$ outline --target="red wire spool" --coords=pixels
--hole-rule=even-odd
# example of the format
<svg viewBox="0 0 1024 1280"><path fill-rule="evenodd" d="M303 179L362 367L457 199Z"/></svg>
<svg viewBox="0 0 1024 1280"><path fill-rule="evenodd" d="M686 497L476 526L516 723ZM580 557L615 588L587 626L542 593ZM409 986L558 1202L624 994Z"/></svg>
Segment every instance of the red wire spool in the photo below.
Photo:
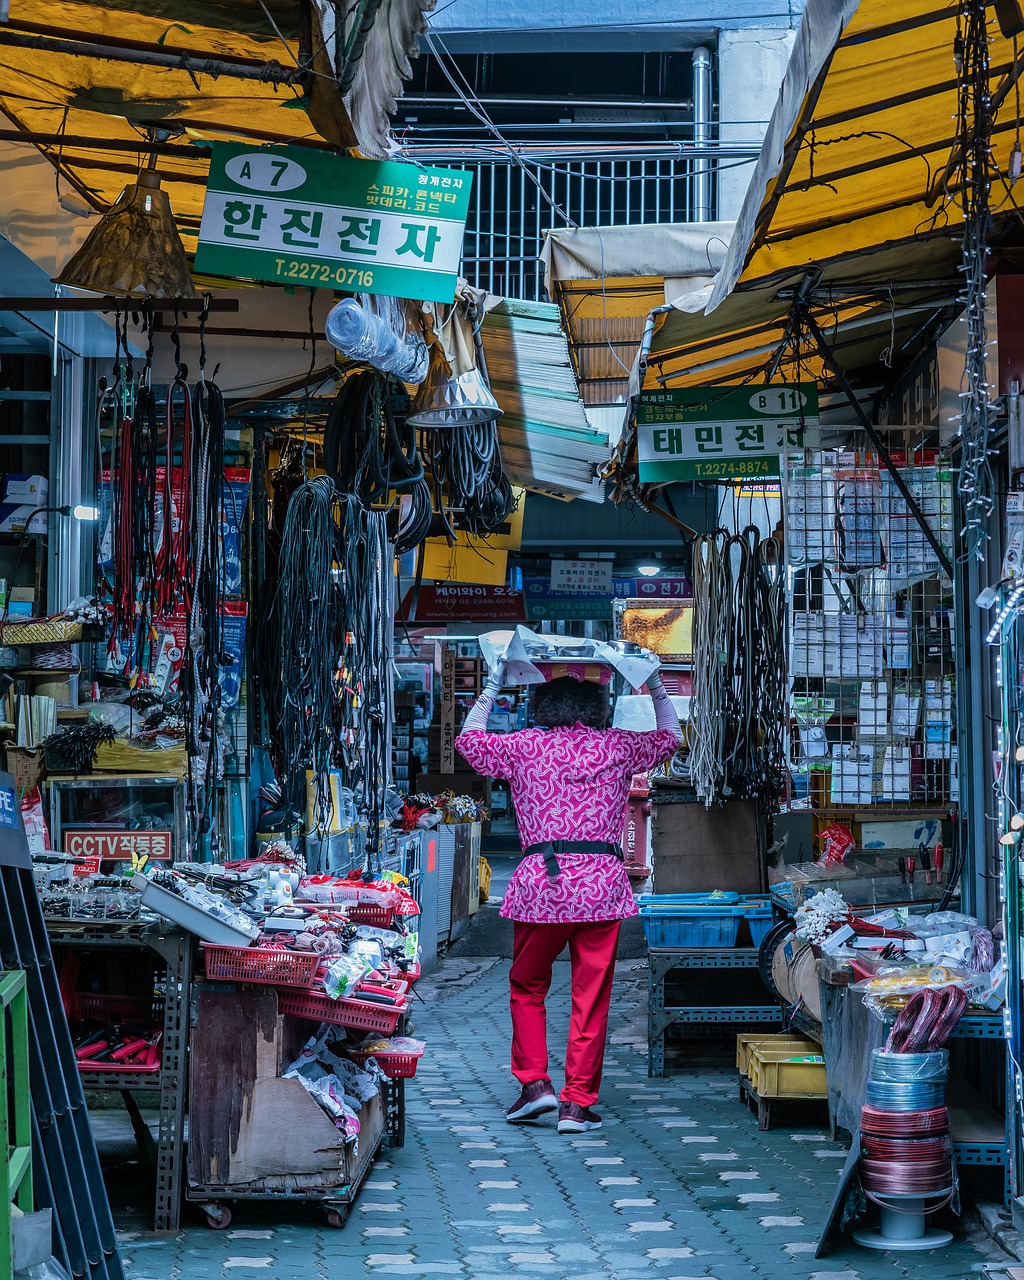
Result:
<svg viewBox="0 0 1024 1280"><path fill-rule="evenodd" d="M947 1133L950 1125L948 1108L942 1107L923 1111L893 1112L882 1111L865 1105L861 1112L861 1134L873 1134L884 1137L905 1138Z"/></svg>
<svg viewBox="0 0 1024 1280"><path fill-rule="evenodd" d="M903 1138L882 1137L872 1134L862 1134L862 1152L866 1158L880 1161L917 1162L943 1158L947 1160L952 1156L952 1142L949 1134L940 1134L932 1136Z"/></svg>
<svg viewBox="0 0 1024 1280"><path fill-rule="evenodd" d="M925 1161L918 1164L902 1163L896 1164L862 1158L859 1165L861 1181L866 1190L879 1195L902 1196L929 1196L945 1191L950 1187L952 1178L951 1159L947 1157Z"/></svg>

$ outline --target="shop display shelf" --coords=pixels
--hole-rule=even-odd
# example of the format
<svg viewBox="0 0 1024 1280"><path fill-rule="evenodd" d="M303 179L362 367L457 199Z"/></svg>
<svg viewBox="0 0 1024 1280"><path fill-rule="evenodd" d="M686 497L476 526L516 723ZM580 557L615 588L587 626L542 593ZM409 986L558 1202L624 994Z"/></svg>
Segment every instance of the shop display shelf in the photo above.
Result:
<svg viewBox="0 0 1024 1280"><path fill-rule="evenodd" d="M136 1126L137 1107L131 1095L135 1089L156 1092L159 1098L156 1144L156 1182L154 1206L154 1230L172 1232L179 1230L183 1174L188 1028L194 942L192 935L163 921L73 921L57 919L45 921L51 946L85 950L152 951L164 962L169 980L158 1024L162 1027L161 1060L154 1068L118 1069L103 1063L79 1072L83 1088L119 1090ZM79 1010L111 1012L121 1008L127 1016L146 1010L156 1012L160 1005L147 998L94 993L79 993L68 1000L77 1000Z"/></svg>
<svg viewBox="0 0 1024 1280"><path fill-rule="evenodd" d="M158 1063L150 1067L127 1067L123 1069L112 1068L109 1063L100 1063L93 1065L87 1062L79 1062L78 1069L84 1088L91 1090L159 1090L162 1065Z"/></svg>
<svg viewBox="0 0 1024 1280"><path fill-rule="evenodd" d="M777 1026L780 1020L779 1005L770 1003L769 991L764 989L764 1002L754 1003L751 996L757 999L756 981L758 949L725 947L718 949L692 949L654 948L649 951L649 1005L648 1020L649 1076L658 1077L665 1075L665 1053L666 1035L671 1027L686 1027L688 1032L731 1027L738 1029ZM678 993L666 993L666 979L676 971L687 975L696 988L684 1001L676 998ZM751 971L737 987L738 977L730 981L725 975L736 970ZM725 1003L731 995L735 1003Z"/></svg>
<svg viewBox="0 0 1024 1280"><path fill-rule="evenodd" d="M978 1011L964 1014L950 1035L954 1038L985 1039L1004 1039L1005 1032L1002 1012L982 1012Z"/></svg>

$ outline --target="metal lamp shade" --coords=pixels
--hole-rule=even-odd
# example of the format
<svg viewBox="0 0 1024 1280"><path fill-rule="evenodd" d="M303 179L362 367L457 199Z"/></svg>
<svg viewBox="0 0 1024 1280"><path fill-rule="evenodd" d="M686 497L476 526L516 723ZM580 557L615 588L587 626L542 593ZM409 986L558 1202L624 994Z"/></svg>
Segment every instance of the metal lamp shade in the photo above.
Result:
<svg viewBox="0 0 1024 1280"><path fill-rule="evenodd" d="M503 414L480 371L477 367L456 378L446 374L440 361L433 359L426 379L418 391L407 419L408 425L418 428L451 428L480 425L494 421Z"/></svg>
<svg viewBox="0 0 1024 1280"><path fill-rule="evenodd" d="M136 184L129 185L111 210L102 217L56 279L55 283L111 295L164 298L197 298L184 248L175 224L168 196L161 188L158 174L148 169L140 173Z"/></svg>

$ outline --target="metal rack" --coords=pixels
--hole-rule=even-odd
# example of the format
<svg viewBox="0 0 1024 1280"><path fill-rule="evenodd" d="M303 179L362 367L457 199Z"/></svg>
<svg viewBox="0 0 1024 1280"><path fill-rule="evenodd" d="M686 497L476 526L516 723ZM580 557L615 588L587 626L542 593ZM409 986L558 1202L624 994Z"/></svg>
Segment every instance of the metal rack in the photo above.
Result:
<svg viewBox="0 0 1024 1280"><path fill-rule="evenodd" d="M51 946L84 949L145 949L155 952L167 967L161 1065L160 1072L92 1071L82 1077L83 1087L90 1090L107 1089L120 1091L139 1141L148 1144L148 1129L131 1094L136 1090L159 1091L159 1114L155 1153L156 1182L153 1230L161 1233L179 1230L184 1170L184 1123L187 1088L187 1053L189 1010L193 957L193 935L164 922L146 925L135 922L82 922L49 919L46 924Z"/></svg>
<svg viewBox="0 0 1024 1280"><path fill-rule="evenodd" d="M903 903L907 891L904 862L939 843L949 851L951 825L959 804L956 710L956 636L951 583L906 500L872 451L809 451L790 460L786 478L787 555L794 583L791 595L790 650L793 770L813 809L816 835L832 820L851 828L859 847L851 853L867 882L852 887L867 901L875 900L869 882L880 876L886 892ZM933 454L914 453L894 454L900 473L936 540L948 551L953 542L953 510L950 477ZM926 893L923 863L909 885L910 901L942 896L938 882Z"/></svg>
<svg viewBox="0 0 1024 1280"><path fill-rule="evenodd" d="M1009 1177L1009 1151L1012 1120L1005 1108L1002 1115L961 1077L950 1081L948 1103L952 1117L953 1147L957 1163L966 1166L1003 1167ZM849 987L820 980L824 1022L818 1023L798 1010L784 1009L784 1017L822 1045L827 1065L830 1060L832 1025L839 1013L839 1002L847 998ZM950 1036L953 1040L1004 1041L1003 1016L998 1012L974 1012L963 1015ZM830 1094L830 1127L834 1138L837 1131L833 1100Z"/></svg>
<svg viewBox="0 0 1024 1280"><path fill-rule="evenodd" d="M738 1028L778 1024L780 1017L778 1004L707 1004L704 992L691 1003L666 1004L666 977L672 972L716 971L757 970L758 948L675 949L654 948L649 951L648 1050L649 1048L649 1077L663 1077L665 1073L665 1040L668 1031L672 1026Z"/></svg>

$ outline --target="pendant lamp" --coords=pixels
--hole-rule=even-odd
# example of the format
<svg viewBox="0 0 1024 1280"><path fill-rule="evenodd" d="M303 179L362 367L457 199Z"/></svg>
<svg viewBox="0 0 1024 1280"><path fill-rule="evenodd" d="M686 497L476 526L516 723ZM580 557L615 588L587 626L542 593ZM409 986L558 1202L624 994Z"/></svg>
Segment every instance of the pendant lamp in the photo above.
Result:
<svg viewBox="0 0 1024 1280"><path fill-rule="evenodd" d="M169 199L150 160L150 166L141 170L135 183L127 186L115 204L100 220L54 282L103 294L122 296L164 298L197 298L183 244L175 223Z"/></svg>
<svg viewBox="0 0 1024 1280"><path fill-rule="evenodd" d="M457 378L445 372L444 364L437 354L433 354L427 377L418 390L406 421L409 426L425 429L448 429L457 427L482 425L496 420L502 413L488 386L480 368L473 368Z"/></svg>

